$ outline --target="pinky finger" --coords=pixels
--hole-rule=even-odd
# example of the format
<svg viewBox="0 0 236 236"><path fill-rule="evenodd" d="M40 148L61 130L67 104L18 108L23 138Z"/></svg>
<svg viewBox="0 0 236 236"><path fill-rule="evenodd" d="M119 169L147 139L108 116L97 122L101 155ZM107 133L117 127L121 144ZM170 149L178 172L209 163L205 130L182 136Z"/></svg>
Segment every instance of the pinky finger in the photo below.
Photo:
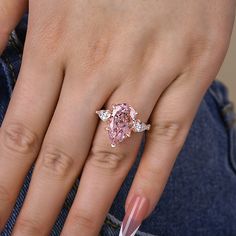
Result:
<svg viewBox="0 0 236 236"><path fill-rule="evenodd" d="M26 10L28 4L28 0L1 0L0 3L0 54L2 53L5 47L8 40L8 37L11 32L15 27L19 21Z"/></svg>
<svg viewBox="0 0 236 236"><path fill-rule="evenodd" d="M207 87L206 83L199 85L196 90L195 80L186 80L183 78L179 78L166 90L159 100L155 108L151 117L152 126L147 135L145 149L126 202L126 214L122 224L120 236L130 236L135 235L141 223L151 212L155 207L160 198L169 177L177 156L183 145L203 95Z"/></svg>

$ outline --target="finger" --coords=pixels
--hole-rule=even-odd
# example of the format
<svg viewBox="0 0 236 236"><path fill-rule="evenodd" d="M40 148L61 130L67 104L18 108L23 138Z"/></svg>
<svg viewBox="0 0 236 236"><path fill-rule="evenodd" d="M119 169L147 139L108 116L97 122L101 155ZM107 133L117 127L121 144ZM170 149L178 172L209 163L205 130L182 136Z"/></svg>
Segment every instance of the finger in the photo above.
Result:
<svg viewBox="0 0 236 236"><path fill-rule="evenodd" d="M95 135L91 149L83 171L78 192L75 200L66 222L62 235L97 235L108 211L117 192L135 159L142 136L141 134L133 134L131 138L126 140L115 148L112 148L105 130L106 125L102 121L99 125ZM127 84L119 87L113 94L106 105L107 108L111 108L111 104L113 104L125 101L130 104L132 104L137 111L141 111L139 117L142 121L147 121L156 100L163 88L164 84L157 89L154 90L152 86L148 87L140 83L139 87L132 84ZM161 75L163 77L169 77L170 73L166 73ZM151 100L145 99L145 97Z"/></svg>
<svg viewBox="0 0 236 236"><path fill-rule="evenodd" d="M133 133L131 138L126 140L115 148L111 148L109 139L105 130L106 124L100 122L98 126L88 158L84 167L80 182L79 189L63 230L62 235L98 235L100 229L107 213L117 192L134 161L142 138L142 134ZM145 64L139 72L133 73L133 81L131 76L119 86L109 99L105 107L111 108L111 104L116 104L120 102L127 102L140 112L139 118L146 122L160 94L177 75L179 71L179 63L174 63L175 59L173 56L170 60L167 60L169 49L163 47L156 53L154 52L150 58L145 60ZM131 61L138 61L136 53L133 58L127 58ZM159 54L163 49L166 53L161 54L165 56L160 57ZM126 57L122 56L122 63Z"/></svg>
<svg viewBox="0 0 236 236"><path fill-rule="evenodd" d="M126 214L123 221L120 235L127 236L137 231L141 223L151 212L156 205L162 193L174 164L177 156L182 147L194 117L203 95L208 85L204 82L199 83L199 79L187 79L191 76L185 75L180 77L167 89L158 102L151 117L151 121L152 127L146 138L146 142L145 149L126 202Z"/></svg>
<svg viewBox="0 0 236 236"><path fill-rule="evenodd" d="M98 235L99 230L104 220L104 218L114 198L130 167L134 160L134 158L141 140L141 135L133 135L131 139L126 140L126 142L116 148L112 148L106 134L105 125L102 124L98 127L92 149L86 162L83 172L77 196L71 210L65 226L62 235L78 235L78 232L81 232L81 235ZM129 103L136 104L132 99L132 102L126 98ZM141 106L133 105L140 110ZM106 107L110 107L111 103ZM139 117L144 119L145 113L144 117ZM122 97L126 97L122 95Z"/></svg>
<svg viewBox="0 0 236 236"><path fill-rule="evenodd" d="M60 80L62 75L59 64L55 59L55 64L44 64L43 59L37 61L33 58L28 56L28 52L25 52L25 55L20 73L4 120L0 132L0 220L0 228L3 227L11 211L25 176L35 159L40 148L42 140L50 120L57 101L62 79Z"/></svg>
<svg viewBox="0 0 236 236"><path fill-rule="evenodd" d="M97 124L97 117L94 112L96 108L102 106L108 97L113 88L106 86L99 81L105 75L93 75L101 78L94 78L92 83L81 83L78 79L78 67L75 72L67 72L64 81L58 104L44 140L38 159L36 163L29 190L22 210L18 218L13 235L17 235L21 234L25 236L29 235L49 235L52 227L58 215L66 197L74 182L80 173L88 154ZM92 96L95 92L97 96Z"/></svg>
<svg viewBox="0 0 236 236"><path fill-rule="evenodd" d="M26 10L28 4L28 0L10 0L12 1L7 0L3 0L1 1L0 2L0 54L1 54L7 42L8 38L8 37L11 32L15 27Z"/></svg>

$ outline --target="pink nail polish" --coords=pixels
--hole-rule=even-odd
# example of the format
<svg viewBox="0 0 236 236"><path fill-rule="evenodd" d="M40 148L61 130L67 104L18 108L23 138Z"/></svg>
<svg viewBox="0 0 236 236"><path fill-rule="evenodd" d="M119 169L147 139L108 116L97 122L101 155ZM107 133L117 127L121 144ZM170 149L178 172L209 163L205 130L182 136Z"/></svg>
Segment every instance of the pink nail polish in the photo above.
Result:
<svg viewBox="0 0 236 236"><path fill-rule="evenodd" d="M119 236L134 236L141 224L148 211L149 204L147 199L143 197L135 195L131 200L128 206L128 208L121 226L121 230L120 231Z"/></svg>

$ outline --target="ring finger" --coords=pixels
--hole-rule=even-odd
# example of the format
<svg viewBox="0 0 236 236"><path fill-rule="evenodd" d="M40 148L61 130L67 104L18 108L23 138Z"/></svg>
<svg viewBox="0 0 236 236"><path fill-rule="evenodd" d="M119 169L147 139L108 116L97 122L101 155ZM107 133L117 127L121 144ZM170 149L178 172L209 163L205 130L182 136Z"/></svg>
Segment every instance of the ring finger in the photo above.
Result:
<svg viewBox="0 0 236 236"><path fill-rule="evenodd" d="M105 132L106 125L101 121L98 126L88 158L84 167L77 195L73 204L62 233L62 235L98 235L100 229L106 215L119 189L134 161L138 150L142 135L136 133L132 133L132 137L119 144L113 149ZM163 90L174 77L172 71L165 69L170 66L167 64L165 68L156 67L151 73L146 73L151 81L157 81L153 78L160 75L159 86L150 83L149 87L141 83L145 83L145 79L141 82L137 83L135 87L129 83L125 83L113 93L106 105L107 109L110 109L112 104L114 104L126 102L134 107L137 111L141 111L139 117L144 122L146 123L158 98ZM165 83L161 83L160 81L165 81Z"/></svg>

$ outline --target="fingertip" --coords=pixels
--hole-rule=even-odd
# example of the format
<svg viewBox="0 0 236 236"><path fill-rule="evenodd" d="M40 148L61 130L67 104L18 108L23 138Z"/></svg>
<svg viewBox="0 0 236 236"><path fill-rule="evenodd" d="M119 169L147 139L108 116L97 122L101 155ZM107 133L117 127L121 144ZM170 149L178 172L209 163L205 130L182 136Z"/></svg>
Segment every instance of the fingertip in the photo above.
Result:
<svg viewBox="0 0 236 236"><path fill-rule="evenodd" d="M149 210L150 206L150 202L148 198L146 196L140 195L132 194L127 205L127 208L125 216L123 220L121 228L120 233L121 236L128 236L133 235L135 234L145 218L147 217Z"/></svg>
<svg viewBox="0 0 236 236"><path fill-rule="evenodd" d="M128 212L130 208L131 205L132 207L132 202L139 197L143 199L144 201L145 199L145 211L144 218L148 217L148 216L152 210L153 209L152 205L152 200L148 194L147 194L143 191L139 189L134 192L130 192L126 200L125 207L125 212Z"/></svg>

